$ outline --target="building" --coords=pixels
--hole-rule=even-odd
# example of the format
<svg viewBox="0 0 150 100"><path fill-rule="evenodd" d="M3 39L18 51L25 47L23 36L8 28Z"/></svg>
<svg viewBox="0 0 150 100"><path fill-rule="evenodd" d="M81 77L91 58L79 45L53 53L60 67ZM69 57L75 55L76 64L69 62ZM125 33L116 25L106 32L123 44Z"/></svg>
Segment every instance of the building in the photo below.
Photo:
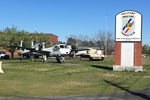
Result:
<svg viewBox="0 0 150 100"><path fill-rule="evenodd" d="M49 38L51 43L53 44L57 44L58 42L58 36L57 36L53 34L45 34L48 35Z"/></svg>
<svg viewBox="0 0 150 100"><path fill-rule="evenodd" d="M48 36L51 44L54 45L52 44L57 44L58 42L58 36L55 35L50 33L41 33ZM31 38L33 35L34 34L30 34ZM36 37L39 37L39 34L37 34Z"/></svg>

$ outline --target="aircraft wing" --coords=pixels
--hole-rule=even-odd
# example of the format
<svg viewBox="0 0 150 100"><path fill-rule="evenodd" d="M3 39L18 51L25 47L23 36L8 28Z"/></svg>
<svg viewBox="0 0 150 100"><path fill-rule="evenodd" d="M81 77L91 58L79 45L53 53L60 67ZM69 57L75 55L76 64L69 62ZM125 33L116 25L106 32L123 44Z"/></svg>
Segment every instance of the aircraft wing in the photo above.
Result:
<svg viewBox="0 0 150 100"><path fill-rule="evenodd" d="M89 50L91 49L75 49L75 51L74 49L75 53L79 51Z"/></svg>
<svg viewBox="0 0 150 100"><path fill-rule="evenodd" d="M24 47L14 46L7 45L8 48L12 48L19 49L25 50L23 49L30 50L31 52L36 50L34 49L36 48L28 48Z"/></svg>
<svg viewBox="0 0 150 100"><path fill-rule="evenodd" d="M39 50L34 52L41 53L39 54L50 56L48 55L52 52L48 51L45 51Z"/></svg>

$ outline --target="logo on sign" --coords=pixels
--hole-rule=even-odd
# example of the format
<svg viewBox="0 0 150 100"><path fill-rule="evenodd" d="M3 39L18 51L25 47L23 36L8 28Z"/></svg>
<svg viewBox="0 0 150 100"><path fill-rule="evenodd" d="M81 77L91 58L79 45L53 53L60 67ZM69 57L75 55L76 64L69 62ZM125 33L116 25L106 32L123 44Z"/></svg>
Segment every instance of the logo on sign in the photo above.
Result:
<svg viewBox="0 0 150 100"><path fill-rule="evenodd" d="M135 16L131 15L125 15L121 17L122 19L122 29L121 33L126 36L131 36L135 33L134 29L135 31Z"/></svg>

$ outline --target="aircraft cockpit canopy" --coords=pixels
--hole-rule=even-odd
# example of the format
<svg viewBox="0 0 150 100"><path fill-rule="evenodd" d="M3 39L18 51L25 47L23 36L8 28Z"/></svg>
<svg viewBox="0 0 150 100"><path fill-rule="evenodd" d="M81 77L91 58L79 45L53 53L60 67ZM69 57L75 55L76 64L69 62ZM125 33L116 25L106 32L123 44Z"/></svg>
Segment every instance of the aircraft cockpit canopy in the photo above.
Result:
<svg viewBox="0 0 150 100"><path fill-rule="evenodd" d="M60 48L67 48L67 46L65 45L60 45Z"/></svg>

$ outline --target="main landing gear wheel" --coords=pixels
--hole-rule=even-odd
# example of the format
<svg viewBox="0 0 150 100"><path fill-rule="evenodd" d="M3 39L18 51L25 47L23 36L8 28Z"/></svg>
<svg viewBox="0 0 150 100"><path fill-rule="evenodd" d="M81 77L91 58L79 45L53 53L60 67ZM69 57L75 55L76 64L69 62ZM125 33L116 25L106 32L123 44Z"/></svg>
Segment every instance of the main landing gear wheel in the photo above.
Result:
<svg viewBox="0 0 150 100"><path fill-rule="evenodd" d="M56 57L57 63L64 63L65 61L65 57L57 56Z"/></svg>

